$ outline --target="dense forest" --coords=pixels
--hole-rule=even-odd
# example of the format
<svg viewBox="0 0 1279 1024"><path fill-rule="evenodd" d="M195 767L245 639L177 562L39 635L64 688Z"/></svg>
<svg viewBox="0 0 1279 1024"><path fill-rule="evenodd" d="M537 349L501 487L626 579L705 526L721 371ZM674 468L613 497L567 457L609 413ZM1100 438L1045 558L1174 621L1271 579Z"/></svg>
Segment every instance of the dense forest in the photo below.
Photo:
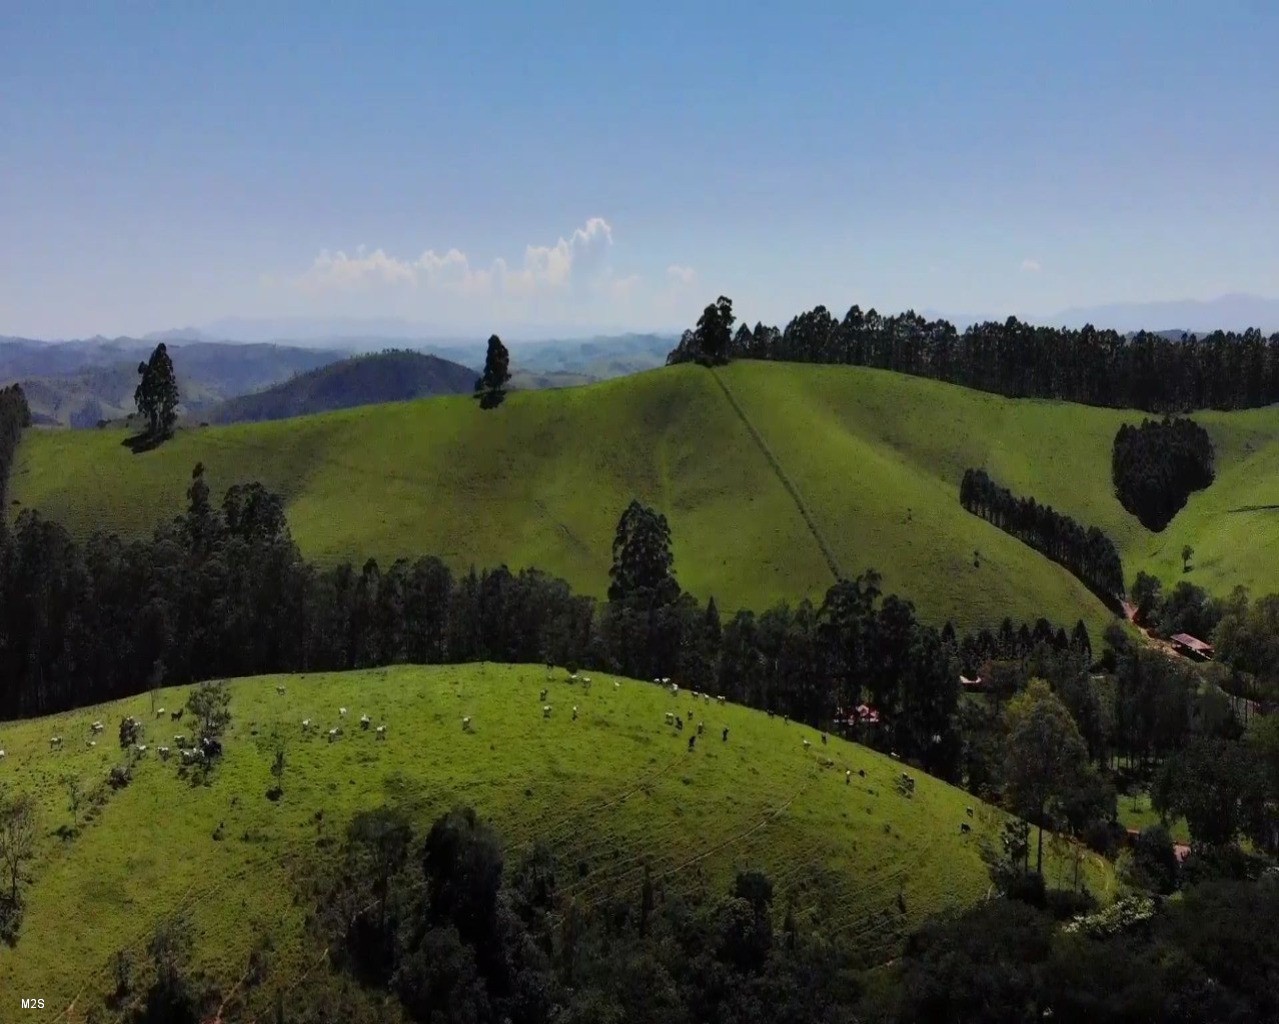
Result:
<svg viewBox="0 0 1279 1024"><path fill-rule="evenodd" d="M1112 456L1112 476L1116 496L1122 505L1152 531L1160 532L1184 506L1190 493L1208 487L1214 479L1214 448L1205 429L1188 418L1166 417L1161 421L1145 419L1139 427L1123 424L1115 437Z"/></svg>
<svg viewBox="0 0 1279 1024"><path fill-rule="evenodd" d="M964 508L1017 538L1067 569L1112 607L1124 592L1124 577L1120 556L1112 541L1097 527L1085 528L1075 520L1029 498L1019 498L993 481L984 469L967 469L960 482L960 501Z"/></svg>
<svg viewBox="0 0 1279 1024"><path fill-rule="evenodd" d="M1012 318L973 325L961 333L946 320L928 320L912 312L890 317L854 305L840 321L822 305L796 316L783 330L757 323L753 329L744 324L726 338L733 321L730 301L721 297L668 356L668 364L696 361L712 364L730 358L743 358L866 366L937 379L1007 396L1060 399L1094 405L1161 412L1258 407L1279 401L1279 332L1266 338L1255 328L1242 333L1218 331L1203 337L1187 336L1175 341L1146 331L1129 337L1110 330L1037 327Z"/></svg>

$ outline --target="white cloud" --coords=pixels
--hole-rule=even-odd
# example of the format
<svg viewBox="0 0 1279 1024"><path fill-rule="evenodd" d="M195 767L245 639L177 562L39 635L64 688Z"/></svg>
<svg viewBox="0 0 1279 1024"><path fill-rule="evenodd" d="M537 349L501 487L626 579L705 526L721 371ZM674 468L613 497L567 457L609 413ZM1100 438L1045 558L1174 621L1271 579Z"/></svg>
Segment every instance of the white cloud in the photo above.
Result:
<svg viewBox="0 0 1279 1024"><path fill-rule="evenodd" d="M1021 269L1023 272L1036 273L1040 272L1041 266L1037 260L1030 258L1025 258L1021 263Z"/></svg>
<svg viewBox="0 0 1279 1024"><path fill-rule="evenodd" d="M459 247L426 248L416 256L398 256L384 249L322 250L301 274L260 276L265 289L293 293L293 314L320 310L347 315L396 315L409 318L424 317L437 324L598 324L641 323L669 327L695 316L700 277L690 265L660 263L646 276L613 266L614 230L606 218L592 217L551 244L528 244L517 257L499 256L479 262Z"/></svg>
<svg viewBox="0 0 1279 1024"><path fill-rule="evenodd" d="M294 279L295 286L306 292L346 291L380 285L405 285L419 289L439 290L469 295L489 295L495 293L526 299L542 292L586 287L609 280L608 253L613 243L611 226L603 218L593 217L569 236L549 246L527 245L521 265L512 268L505 259L497 258L487 267L474 268L466 254L454 247L441 254L429 249L413 260L398 259L380 248L368 253L362 245L350 256L344 251L322 250L305 273Z"/></svg>
<svg viewBox="0 0 1279 1024"><path fill-rule="evenodd" d="M696 279L696 272L692 267L674 264L667 267L667 274L668 280L674 284L685 285L690 285L694 283Z"/></svg>

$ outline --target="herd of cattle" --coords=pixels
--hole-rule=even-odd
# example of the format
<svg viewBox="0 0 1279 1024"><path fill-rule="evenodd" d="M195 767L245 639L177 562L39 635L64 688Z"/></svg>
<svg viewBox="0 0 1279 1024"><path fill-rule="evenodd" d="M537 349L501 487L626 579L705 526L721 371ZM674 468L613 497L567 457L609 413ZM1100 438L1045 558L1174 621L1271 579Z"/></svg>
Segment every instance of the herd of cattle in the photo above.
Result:
<svg viewBox="0 0 1279 1024"><path fill-rule="evenodd" d="M207 761L221 753L221 744L216 738L206 737L195 744L189 744L187 735L174 734L172 746L157 746L157 754L166 761L176 747L182 764L189 765ZM675 711L666 711L664 716L666 725L682 733L686 721L692 729L694 712L690 707L685 714ZM344 733L340 722L348 717L349 709L342 705L338 710L339 724L326 730L329 743L337 741ZM897 782L897 790L906 796L914 796L915 778L903 770ZM121 736L141 734L141 722L130 715L121 724ZM722 695L713 698L708 693L689 690L692 702L725 704L727 699ZM104 722L94 720L85 743L89 749L97 746L96 736L104 731ZM549 689L543 688L539 695L544 720L552 718L553 706L548 702ZM668 689L672 697L679 697L680 687L667 677L654 678L653 683ZM705 733L706 723L700 719L688 741L688 751L694 751L697 739ZM579 677L575 671L569 677L589 692L591 681L589 676ZM309 734L317 731L311 717L301 720L302 733ZM372 720L368 714L362 714L359 720L360 729L367 732L372 728ZM55 735L50 738L50 750L63 749L63 736ZM386 740L387 726L379 723L374 731L378 740ZM464 716L461 721L463 732L473 732L472 717ZM134 752L140 756L147 752L148 744L138 742L133 744ZM175 723L183 718L183 708L169 713ZM722 742L728 742L730 728L723 726L721 732ZM579 718L579 708L573 704L571 711L574 722ZM845 773L845 783L851 785L853 772L850 768ZM806 737L801 739L804 750L811 749L811 741ZM154 712L158 720L168 713L163 707ZM964 834L971 831L970 824L963 822L960 829ZM828 742L828 735L822 731L819 741L825 746ZM282 685L276 685L277 694L283 696L287 689ZM975 815L971 806L966 809L969 819ZM858 776L865 778L865 769L858 769ZM614 680L614 687L619 690L622 682ZM6 756L4 749L0 748L0 760Z"/></svg>

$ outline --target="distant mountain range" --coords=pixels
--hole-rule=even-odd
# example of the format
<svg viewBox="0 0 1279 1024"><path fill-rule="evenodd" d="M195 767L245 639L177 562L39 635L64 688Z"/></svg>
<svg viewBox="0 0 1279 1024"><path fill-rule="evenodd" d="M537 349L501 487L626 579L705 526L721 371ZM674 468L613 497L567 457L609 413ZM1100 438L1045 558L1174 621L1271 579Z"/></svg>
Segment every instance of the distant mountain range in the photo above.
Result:
<svg viewBox="0 0 1279 1024"><path fill-rule="evenodd" d="M403 350L352 357L311 370L262 391L233 398L212 409L205 418L212 423L252 422L281 419L369 404L408 400L435 395L472 393L477 375L476 369L430 355Z"/></svg>
<svg viewBox="0 0 1279 1024"><path fill-rule="evenodd" d="M303 346L279 343L245 343L207 340L199 329L156 332L145 338L95 338L55 342L0 337L0 386L17 381L26 389L35 420L40 424L92 427L102 420L118 419L132 413L137 366L162 340L171 350L182 396L181 415L206 420L217 406L233 398L261 392L294 377L368 351L410 350L466 369L468 391L486 355L486 342L475 339L427 342L365 337L350 347L340 347L332 337L322 345ZM676 341L674 335L635 335L511 344L513 387L528 389L571 386L659 367ZM368 403L410 397L393 377L378 377L382 384L374 387L368 366L360 379L337 389L358 392ZM305 400L285 395L261 399L263 408L307 407L323 397ZM423 382L420 362L408 383L425 389L421 393L443 393Z"/></svg>
<svg viewBox="0 0 1279 1024"><path fill-rule="evenodd" d="M1208 301L1188 300L1142 303L1122 303L1067 309L1052 317L1039 321L1054 326L1081 327L1088 323L1098 328L1110 328L1123 332L1142 330L1181 333L1208 333L1219 329L1241 331L1255 327L1267 334L1279 331L1279 300L1244 294L1228 294Z"/></svg>
<svg viewBox="0 0 1279 1024"><path fill-rule="evenodd" d="M22 384L37 424L92 427L100 421L121 418L134 410L133 394L138 381L137 366L154 348L156 343L139 339L120 338L51 343L19 339L0 339L0 385L16 382ZM170 342L181 398L180 413L195 417L227 398L264 388L350 354L340 351L273 345L198 342L190 344Z"/></svg>

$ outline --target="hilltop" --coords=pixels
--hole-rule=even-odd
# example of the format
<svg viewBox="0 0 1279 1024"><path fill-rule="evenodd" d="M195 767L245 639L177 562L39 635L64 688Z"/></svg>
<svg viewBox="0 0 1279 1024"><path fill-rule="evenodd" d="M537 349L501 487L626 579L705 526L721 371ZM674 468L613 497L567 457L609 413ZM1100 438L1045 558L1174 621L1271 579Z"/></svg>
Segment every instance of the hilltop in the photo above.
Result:
<svg viewBox="0 0 1279 1024"><path fill-rule="evenodd" d="M477 370L435 356L406 350L392 350L376 354L357 356L314 369L262 391L230 399L210 411L205 417L209 422L221 424L273 420L370 404L400 401L445 394L468 394L473 391Z"/></svg>
<svg viewBox="0 0 1279 1024"><path fill-rule="evenodd" d="M4 776L21 778L40 806L41 842L18 944L0 959L0 991L41 993L55 1011L74 1001L83 1013L110 993L114 955L126 948L140 961L156 924L183 914L196 941L196 963L230 993L254 950L269 941L267 988L295 983L320 954L304 924L315 908L314 881L331 868L352 813L389 802L407 808L421 827L460 801L471 804L500 830L509 869L536 839L548 843L566 870L561 894L582 904L637 896L646 862L662 889L678 893L727 884L737 870L762 869L775 881L779 900L834 935L853 938L866 965L891 957L905 934L932 913L975 902L989 887L980 847L996 839L1004 815L980 804L969 819L973 797L920 773L911 798L896 789L900 763L840 739L823 746L813 730L737 706L698 701L645 683L596 675L589 689L541 666L471 665L397 668L343 674L245 679L230 684L233 721L208 785L194 785L155 753L177 728L154 710L181 707L187 693L172 689L46 719L0 724ZM131 785L112 794L72 839L53 834L71 821L61 778L74 774L90 790L127 757L116 745L116 725L130 713L143 721L150 750L138 760ZM707 722L707 733L692 752L663 716L672 709ZM268 800L275 733L285 740L288 759L281 800ZM1089 853L1083 871L1093 891L1108 896L1114 881L1105 863ZM350 707L344 736L330 744L321 733L339 722L338 706ZM362 713L389 727L385 743L356 725ZM85 746L95 719L107 726L95 749ZM269 1009L270 994L249 989L239 995ZM544 720L538 691L545 686L555 713ZM304 737L299 722L309 716L320 730ZM49 736L64 736L64 750L50 751ZM1054 859L1053 874L1064 879L1067 865Z"/></svg>

